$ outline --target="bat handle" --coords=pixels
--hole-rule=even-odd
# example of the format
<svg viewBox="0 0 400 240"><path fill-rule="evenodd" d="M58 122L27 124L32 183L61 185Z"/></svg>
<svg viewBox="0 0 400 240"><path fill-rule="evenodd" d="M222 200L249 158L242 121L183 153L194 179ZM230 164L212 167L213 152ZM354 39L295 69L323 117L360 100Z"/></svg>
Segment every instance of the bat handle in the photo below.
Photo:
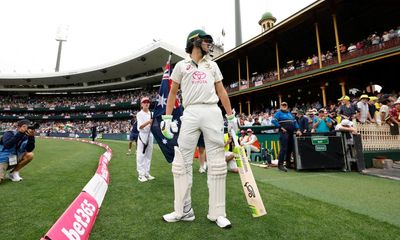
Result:
<svg viewBox="0 0 400 240"><path fill-rule="evenodd" d="M235 129L231 129L231 135L234 141L235 146L238 147L239 147L238 137L237 136L235 131L233 130Z"/></svg>

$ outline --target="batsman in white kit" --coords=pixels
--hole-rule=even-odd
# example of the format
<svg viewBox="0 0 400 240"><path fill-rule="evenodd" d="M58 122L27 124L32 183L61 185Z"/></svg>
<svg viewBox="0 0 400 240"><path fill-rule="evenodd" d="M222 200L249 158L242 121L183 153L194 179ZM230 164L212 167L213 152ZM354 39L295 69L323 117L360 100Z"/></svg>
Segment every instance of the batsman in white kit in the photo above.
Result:
<svg viewBox="0 0 400 240"><path fill-rule="evenodd" d="M217 104L220 99L225 110L228 121L228 128L237 131L238 125L226 91L222 83L223 77L217 64L207 56L212 47L213 38L202 30L194 30L188 35L186 49L189 57L177 63L171 75L172 83L167 103L166 114L162 116L163 120L161 126L162 134L170 140L177 131L177 126L171 115L179 86L181 90L184 109L178 141L179 147L175 147L175 156L171 166L174 179L174 190L175 196L173 212L162 216L166 222L193 221L195 217L191 202L192 175L193 171L192 166L194 153L201 131L203 134L207 151L209 202L209 208L207 218L222 228L230 228L232 223L226 218L225 203L225 195L227 167L224 151L224 124L222 112Z"/></svg>

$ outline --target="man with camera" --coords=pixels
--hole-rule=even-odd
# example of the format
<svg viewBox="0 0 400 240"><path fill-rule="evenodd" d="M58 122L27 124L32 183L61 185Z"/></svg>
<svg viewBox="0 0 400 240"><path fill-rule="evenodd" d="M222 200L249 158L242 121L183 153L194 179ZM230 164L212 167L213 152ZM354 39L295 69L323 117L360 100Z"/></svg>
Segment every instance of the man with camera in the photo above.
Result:
<svg viewBox="0 0 400 240"><path fill-rule="evenodd" d="M4 180L7 170L11 168L11 170L7 177L12 181L17 182L23 180L19 175L19 171L25 166L32 160L34 156L33 151L35 147L35 136L34 138L35 130L40 126L37 124L32 125L30 121L26 119L24 119L17 122L17 129L13 131L6 131L0 141L0 182Z"/></svg>

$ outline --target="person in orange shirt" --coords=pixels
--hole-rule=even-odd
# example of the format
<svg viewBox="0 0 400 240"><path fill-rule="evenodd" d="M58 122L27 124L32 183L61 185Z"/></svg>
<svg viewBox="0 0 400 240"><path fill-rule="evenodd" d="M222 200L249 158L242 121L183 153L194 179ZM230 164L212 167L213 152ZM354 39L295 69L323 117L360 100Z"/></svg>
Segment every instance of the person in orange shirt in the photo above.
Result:
<svg viewBox="0 0 400 240"><path fill-rule="evenodd" d="M242 141L240 144L246 149L247 156L250 156L251 152L260 152L260 144L258 140L256 135L254 135L252 129L251 130L250 128L246 130L248 138L247 137L246 141Z"/></svg>

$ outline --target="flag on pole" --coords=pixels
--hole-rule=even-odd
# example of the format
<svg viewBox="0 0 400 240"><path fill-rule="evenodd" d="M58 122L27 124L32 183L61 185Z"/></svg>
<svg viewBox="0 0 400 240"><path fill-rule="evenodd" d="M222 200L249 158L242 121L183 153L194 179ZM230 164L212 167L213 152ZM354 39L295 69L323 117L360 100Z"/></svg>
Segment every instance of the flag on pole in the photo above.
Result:
<svg viewBox="0 0 400 240"><path fill-rule="evenodd" d="M153 117L153 121L151 131L159 146L167 161L170 163L174 160L174 146L177 146L177 140L179 133L174 133L174 138L170 139L165 138L161 133L160 124L162 120L162 115L164 115L166 111L166 105L170 89L172 82L169 77L170 77L170 64L172 53L171 53L166 64L160 87L159 93L157 97L157 104L154 109ZM176 121L179 130L181 122L180 118L183 112L183 109L177 96L174 106L173 113L172 112L173 120L171 121Z"/></svg>

